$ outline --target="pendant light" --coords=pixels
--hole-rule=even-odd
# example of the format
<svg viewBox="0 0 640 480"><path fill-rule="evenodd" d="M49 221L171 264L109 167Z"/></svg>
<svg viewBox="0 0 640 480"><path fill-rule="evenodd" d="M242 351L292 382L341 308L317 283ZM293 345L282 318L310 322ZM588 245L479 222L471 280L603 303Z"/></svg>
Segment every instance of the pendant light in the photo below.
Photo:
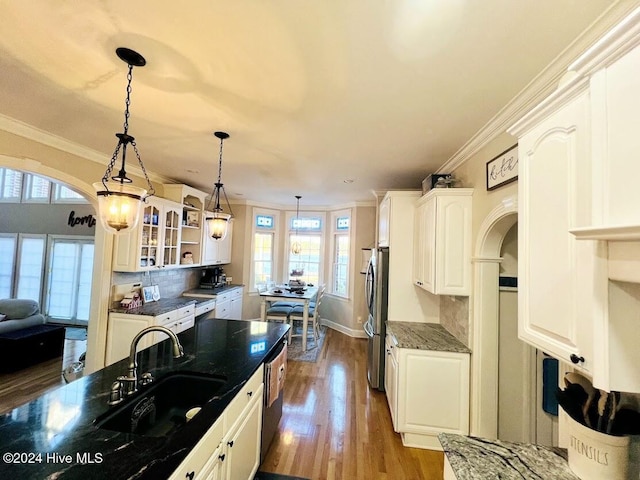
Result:
<svg viewBox="0 0 640 480"><path fill-rule="evenodd" d="M209 204L215 200L215 206L213 210L208 210L213 213L213 216L206 219L209 235L216 240L223 240L226 236L229 228L229 224L232 218L232 211L223 185L221 181L223 150L223 143L225 139L230 138L228 133L219 131L213 133L220 141L218 180L214 185ZM220 197L221 191L224 196L228 208L231 214L224 213L220 205Z"/></svg>
<svg viewBox="0 0 640 480"><path fill-rule="evenodd" d="M297 195L295 197L297 200L296 216L295 225L295 236L291 246L291 252L296 255L301 253L302 247L298 234L299 222L299 204L301 196Z"/></svg>
<svg viewBox="0 0 640 480"><path fill-rule="evenodd" d="M128 65L127 85L124 118L124 133L115 133L118 142L109 164L101 181L93 184L98 198L98 214L101 224L108 232L116 234L128 232L135 228L141 215L142 203L148 196L152 196L155 191L148 177L144 166L140 157L134 137L128 134L129 109L133 66L141 67L146 64L146 60L138 53L130 49L121 47L116 49L117 56ZM132 185L132 180L128 178L125 169L127 147L130 143L149 187L147 196L147 190ZM117 175L110 177L120 152L122 157L120 170Z"/></svg>

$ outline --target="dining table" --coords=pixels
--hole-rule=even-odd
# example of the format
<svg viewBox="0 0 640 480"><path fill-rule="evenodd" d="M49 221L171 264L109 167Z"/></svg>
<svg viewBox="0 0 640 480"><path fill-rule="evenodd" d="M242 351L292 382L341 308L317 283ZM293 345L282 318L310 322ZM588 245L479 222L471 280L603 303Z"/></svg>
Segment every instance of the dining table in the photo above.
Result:
<svg viewBox="0 0 640 480"><path fill-rule="evenodd" d="M298 287L292 288L288 286L275 286L259 293L261 300L261 320L266 321L267 304L272 302L283 301L294 303L300 303L303 307L303 324L302 347L302 351L306 351L307 343L307 337L306 333L308 328L309 312L310 302L316 299L318 291L318 287L309 285L304 287L300 290Z"/></svg>

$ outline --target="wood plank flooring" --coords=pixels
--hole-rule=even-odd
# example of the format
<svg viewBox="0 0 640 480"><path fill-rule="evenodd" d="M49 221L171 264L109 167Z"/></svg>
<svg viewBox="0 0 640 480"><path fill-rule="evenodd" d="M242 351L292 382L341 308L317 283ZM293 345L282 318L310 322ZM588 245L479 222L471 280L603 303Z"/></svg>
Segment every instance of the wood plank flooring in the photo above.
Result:
<svg viewBox="0 0 640 480"><path fill-rule="evenodd" d="M442 479L444 458L441 452L403 447L399 434L393 431L385 394L369 389L366 376L366 340L352 338L328 328L325 349L316 363L289 361L285 390L283 413L279 430L260 468L261 471L325 480L355 480L359 479L402 480Z"/></svg>
<svg viewBox="0 0 640 480"><path fill-rule="evenodd" d="M74 340L65 340L63 356L11 373L0 374L0 413L4 413L41 395L51 388L60 386L65 384L62 374L64 368L77 361L80 355L86 351L86 341Z"/></svg>

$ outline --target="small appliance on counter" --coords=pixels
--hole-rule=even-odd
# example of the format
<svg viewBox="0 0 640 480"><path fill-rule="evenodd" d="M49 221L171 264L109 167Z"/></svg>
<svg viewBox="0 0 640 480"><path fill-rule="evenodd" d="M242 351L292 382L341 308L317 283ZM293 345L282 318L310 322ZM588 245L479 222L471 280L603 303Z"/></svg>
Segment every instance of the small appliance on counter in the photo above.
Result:
<svg viewBox="0 0 640 480"><path fill-rule="evenodd" d="M210 268L202 269L202 276L200 282L200 288L218 288L226 285L226 275L222 267L214 267Z"/></svg>

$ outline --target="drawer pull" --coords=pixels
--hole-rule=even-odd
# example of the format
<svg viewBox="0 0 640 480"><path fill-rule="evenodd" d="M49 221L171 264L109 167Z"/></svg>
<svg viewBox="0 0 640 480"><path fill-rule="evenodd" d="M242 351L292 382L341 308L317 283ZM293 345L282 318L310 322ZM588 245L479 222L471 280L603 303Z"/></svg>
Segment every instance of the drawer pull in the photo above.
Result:
<svg viewBox="0 0 640 480"><path fill-rule="evenodd" d="M252 391L248 391L250 392L247 392L248 397L252 397L253 392Z"/></svg>
<svg viewBox="0 0 640 480"><path fill-rule="evenodd" d="M229 447L233 447L234 441L232 440L233 441L229 441L228 444Z"/></svg>
<svg viewBox="0 0 640 480"><path fill-rule="evenodd" d="M226 455L224 454L220 454L218 458L221 460L219 461L224 461Z"/></svg>

